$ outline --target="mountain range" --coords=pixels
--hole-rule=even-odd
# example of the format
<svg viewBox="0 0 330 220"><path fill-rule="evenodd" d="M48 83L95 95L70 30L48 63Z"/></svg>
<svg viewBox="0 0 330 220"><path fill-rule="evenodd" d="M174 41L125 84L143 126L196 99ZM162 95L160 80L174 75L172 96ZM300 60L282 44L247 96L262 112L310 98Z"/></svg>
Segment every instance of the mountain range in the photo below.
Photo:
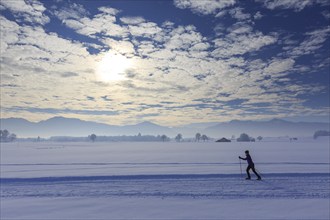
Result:
<svg viewBox="0 0 330 220"><path fill-rule="evenodd" d="M80 137L89 135L93 133L97 135L113 136L120 135L136 135L140 133L143 135L160 135L164 134L170 137L173 137L180 133L185 137L194 137L196 133L206 134L210 137L218 138L221 137L232 137L233 134L237 137L242 133L246 133L253 137L260 136L274 137L279 136L312 136L316 130L329 130L329 123L313 122L294 122L278 119L274 119L267 121L242 121L234 120L229 122L213 123L196 123L178 127L168 127L159 125L149 122L144 122L133 125L120 126L81 120L76 118L54 117L47 120L36 122L31 122L25 119L19 118L12 118L0 119L1 130L6 129L20 137L29 137L74 136Z"/></svg>

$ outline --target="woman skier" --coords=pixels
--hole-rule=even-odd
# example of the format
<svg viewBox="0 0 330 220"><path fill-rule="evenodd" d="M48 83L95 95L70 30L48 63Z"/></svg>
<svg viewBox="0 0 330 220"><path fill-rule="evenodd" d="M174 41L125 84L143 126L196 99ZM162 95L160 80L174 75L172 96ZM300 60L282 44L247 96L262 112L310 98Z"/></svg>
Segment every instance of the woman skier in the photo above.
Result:
<svg viewBox="0 0 330 220"><path fill-rule="evenodd" d="M252 170L255 174L257 176L257 180L261 180L261 179L260 175L256 172L254 163L253 162L248 150L246 150L245 153L246 157L244 158L243 158L239 156L239 159L244 160L246 160L248 164L248 166L246 170L247 174L248 177L246 178L247 180L251 179L251 177L249 171L251 168Z"/></svg>

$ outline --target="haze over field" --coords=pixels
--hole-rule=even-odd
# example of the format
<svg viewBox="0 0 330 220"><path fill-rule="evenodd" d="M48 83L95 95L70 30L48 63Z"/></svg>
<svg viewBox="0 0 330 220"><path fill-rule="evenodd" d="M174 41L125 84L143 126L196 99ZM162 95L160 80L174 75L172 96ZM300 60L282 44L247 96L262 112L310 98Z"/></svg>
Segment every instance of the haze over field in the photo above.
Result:
<svg viewBox="0 0 330 220"><path fill-rule="evenodd" d="M146 135L162 135L164 134L170 137L174 137L179 133L188 138L194 138L197 133L202 133L214 138L225 137L230 138L234 135L238 137L242 133L247 133L256 137L260 135L268 137L291 136L306 136L311 137L317 130L328 130L330 125L329 123L312 122L291 122L283 120L275 119L268 121L235 121L220 123L210 123L190 124L177 127L167 127L148 122L144 122L134 125L118 126L101 123L90 122L71 118L56 117L36 123L17 118L0 119L1 126L11 131L15 131L20 137L36 137L67 136L86 137L93 133L100 135L112 136L115 135L135 135L139 134Z"/></svg>

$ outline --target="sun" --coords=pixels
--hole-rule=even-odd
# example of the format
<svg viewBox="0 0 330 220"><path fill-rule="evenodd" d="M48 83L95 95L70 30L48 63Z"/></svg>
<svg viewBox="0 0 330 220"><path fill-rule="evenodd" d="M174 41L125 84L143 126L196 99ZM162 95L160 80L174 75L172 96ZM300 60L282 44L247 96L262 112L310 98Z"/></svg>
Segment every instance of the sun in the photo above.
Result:
<svg viewBox="0 0 330 220"><path fill-rule="evenodd" d="M119 81L126 79L125 75L125 71L130 68L132 64L130 59L120 54L116 53L109 52L105 54L101 60L97 65L97 69L96 73L97 79L104 82Z"/></svg>

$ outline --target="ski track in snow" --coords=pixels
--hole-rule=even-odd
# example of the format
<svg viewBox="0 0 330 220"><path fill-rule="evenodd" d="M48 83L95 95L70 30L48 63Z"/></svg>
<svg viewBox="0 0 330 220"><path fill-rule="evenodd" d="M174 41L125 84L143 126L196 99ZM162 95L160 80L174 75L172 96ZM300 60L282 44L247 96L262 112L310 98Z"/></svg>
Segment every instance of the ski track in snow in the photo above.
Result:
<svg viewBox="0 0 330 220"><path fill-rule="evenodd" d="M330 183L329 173L297 173L291 174L279 173L277 174L264 174L263 181L249 180L244 180L244 178L236 174L185 174L143 175L109 176L82 176L60 177L20 178L1 178L1 198L36 197L42 198L45 197L111 197L130 197L185 198L215 198L234 199L255 198L280 199L278 198L297 199L310 199L314 198L323 199L330 199L330 193L329 187Z"/></svg>

